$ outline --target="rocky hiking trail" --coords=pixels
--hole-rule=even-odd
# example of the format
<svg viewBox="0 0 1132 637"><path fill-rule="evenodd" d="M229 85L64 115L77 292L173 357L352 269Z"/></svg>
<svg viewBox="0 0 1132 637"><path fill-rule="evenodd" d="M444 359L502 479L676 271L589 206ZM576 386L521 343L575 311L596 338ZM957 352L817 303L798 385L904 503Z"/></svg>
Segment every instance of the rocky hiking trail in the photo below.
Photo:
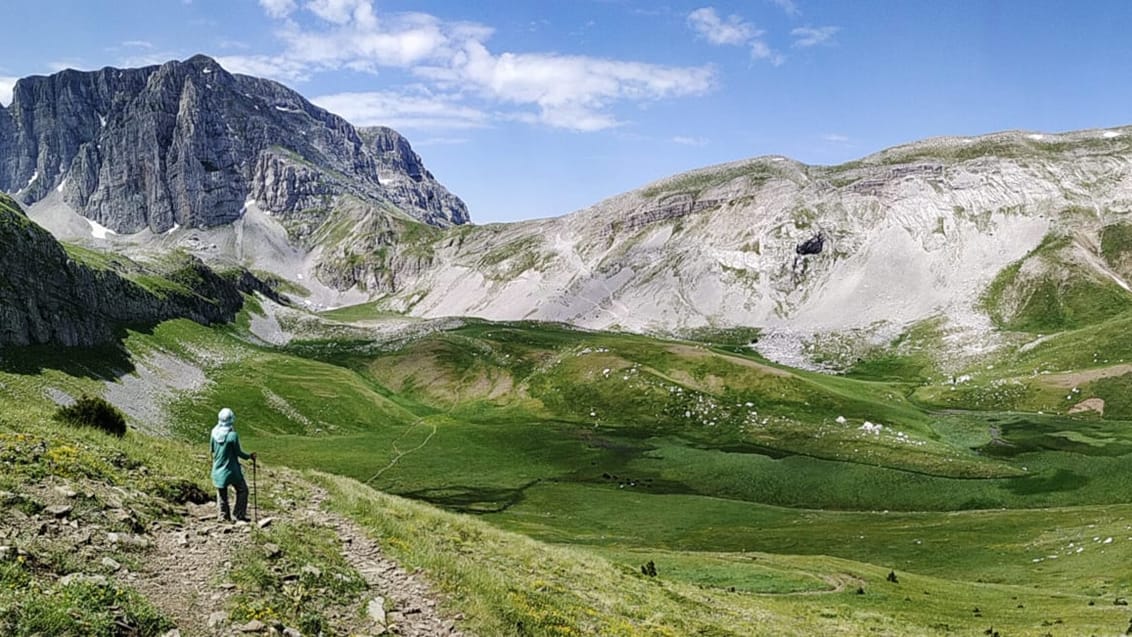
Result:
<svg viewBox="0 0 1132 637"><path fill-rule="evenodd" d="M230 622L227 611L237 588L225 576L239 550L249 546L254 530L289 521L316 524L339 541L345 561L363 578L368 588L357 602L341 605L329 600L324 612L335 634L349 635L462 636L452 619L441 616L437 595L419 573L408 573L383 553L379 545L355 523L324 507L328 494L320 487L304 484L310 493L305 502L296 502L286 511L259 511L259 519L249 524L217 521L215 504L186 504L182 523L162 525L152 531L144 568L131 583L178 626L167 637L225 636L262 634L295 636L304 635L296 628L266 621ZM283 549L268 542L262 547L269 557ZM298 579L298 573L283 577ZM301 570L316 569L308 565Z"/></svg>
<svg viewBox="0 0 1132 637"><path fill-rule="evenodd" d="M462 616L445 617L440 610L441 595L431 589L422 574L403 570L364 529L343 515L328 509L329 493L290 470L259 468L258 523L218 522L214 503L180 504L154 493L144 466L127 470L130 479L121 486L75 476L25 481L17 491L0 491L5 516L0 516L0 560L24 564L60 587L78 583L109 590L134 589L173 624L161 637L230 637L235 635L350 636L402 635L412 637L465 635L454 623ZM117 605L102 610L117 617L121 635L139 634L126 609ZM275 617L317 618L313 628L274 622ZM203 501L210 495L189 484L190 500Z"/></svg>

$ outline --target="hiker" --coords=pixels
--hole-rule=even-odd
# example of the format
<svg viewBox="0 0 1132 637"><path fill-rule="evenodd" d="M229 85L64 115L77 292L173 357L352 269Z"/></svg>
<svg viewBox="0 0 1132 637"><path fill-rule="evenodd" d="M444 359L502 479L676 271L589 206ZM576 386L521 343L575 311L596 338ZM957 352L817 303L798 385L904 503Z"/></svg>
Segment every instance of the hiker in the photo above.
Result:
<svg viewBox="0 0 1132 637"><path fill-rule="evenodd" d="M218 415L218 422L211 432L212 479L217 491L217 499L220 521L231 521L228 499L228 486L235 487L236 493L234 516L237 521L247 522L248 487L239 463L239 458L255 460L257 454L244 452L240 447L239 438L234 428L235 414L230 408L222 408Z"/></svg>

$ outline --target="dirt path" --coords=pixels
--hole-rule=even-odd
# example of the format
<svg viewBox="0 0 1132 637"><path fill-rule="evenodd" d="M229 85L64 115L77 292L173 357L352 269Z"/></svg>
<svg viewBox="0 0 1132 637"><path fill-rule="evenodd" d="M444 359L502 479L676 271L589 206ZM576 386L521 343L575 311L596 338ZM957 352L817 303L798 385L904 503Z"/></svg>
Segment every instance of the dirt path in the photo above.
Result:
<svg viewBox="0 0 1132 637"><path fill-rule="evenodd" d="M151 535L153 547L146 557L145 569L137 574L137 580L130 583L171 618L181 631L182 637L226 634L223 629L227 623L226 603L233 589L219 584L223 576L223 566L237 547L248 542L250 527L216 522L216 511L213 505L189 506L183 525L158 527Z"/></svg>
<svg viewBox="0 0 1132 637"><path fill-rule="evenodd" d="M1104 367L1071 372L1044 375L1039 377L1039 382L1044 385L1064 389L1072 388L1085 383L1101 379L1121 376L1132 372L1132 364L1125 363Z"/></svg>
<svg viewBox="0 0 1132 637"><path fill-rule="evenodd" d="M375 541L353 522L335 513L327 511L323 504L328 496L324 490L316 488L310 501L310 506L305 513L309 517L319 518L336 532L343 545L343 556L363 577L370 588L370 595L379 594L387 603L389 624L396 626L395 634L413 637L450 636L463 636L462 632L456 629L454 622L441 616L437 607L437 595L420 575L407 573L391 559L385 556Z"/></svg>
<svg viewBox="0 0 1132 637"><path fill-rule="evenodd" d="M176 623L179 637L214 637L255 634L242 631L243 625L234 625L227 620L227 602L236 593L235 586L225 581L226 566L238 549L252 541L253 526L216 522L214 505L190 505L181 524L164 523L150 530L147 539L153 547L146 552L142 568L127 576L127 581ZM384 626L365 613L340 612L334 628L343 634L360 635L398 634L410 637L461 636L452 619L441 616L438 607L438 597L419 574L407 573L383 553L379 545L352 521L323 507L328 495L322 489L304 484L311 492L309 500L299 503L289 512L272 511L270 515L277 522L289 519L323 526L340 539L343 557L363 578L369 586L361 601L362 612L373 604L386 610Z"/></svg>

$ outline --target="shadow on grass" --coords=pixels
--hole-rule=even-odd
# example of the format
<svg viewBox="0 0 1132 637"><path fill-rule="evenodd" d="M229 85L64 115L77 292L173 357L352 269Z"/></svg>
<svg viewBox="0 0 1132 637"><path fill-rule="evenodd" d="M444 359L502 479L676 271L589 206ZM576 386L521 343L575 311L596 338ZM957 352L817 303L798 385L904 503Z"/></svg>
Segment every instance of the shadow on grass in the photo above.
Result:
<svg viewBox="0 0 1132 637"><path fill-rule="evenodd" d="M533 480L516 488L484 487L457 485L424 489L400 493L398 495L412 499L419 500L450 510L463 513L478 514L500 513L519 503L523 500L525 490L537 484L540 480Z"/></svg>
<svg viewBox="0 0 1132 637"><path fill-rule="evenodd" d="M1052 475L1044 477L1040 476L1030 476L1023 478L1011 479L1006 486L1012 493L1022 496L1036 495L1057 492L1078 490L1086 486L1089 482L1089 478L1073 472L1067 469L1060 469Z"/></svg>
<svg viewBox="0 0 1132 637"><path fill-rule="evenodd" d="M123 343L125 336L124 331L119 339L111 344L88 347L68 347L57 345L8 346L0 348L0 371L23 375L38 375L47 370L54 370L75 377L112 381L135 371L135 366Z"/></svg>

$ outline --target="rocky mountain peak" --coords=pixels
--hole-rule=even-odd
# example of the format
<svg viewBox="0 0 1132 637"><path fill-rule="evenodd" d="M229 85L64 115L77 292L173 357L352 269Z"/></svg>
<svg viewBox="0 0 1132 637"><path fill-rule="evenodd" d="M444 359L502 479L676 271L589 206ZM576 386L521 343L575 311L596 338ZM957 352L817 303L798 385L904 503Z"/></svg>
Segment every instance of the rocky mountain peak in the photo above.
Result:
<svg viewBox="0 0 1132 637"><path fill-rule="evenodd" d="M398 141L369 144L349 122L316 106L292 90L272 81L226 72L214 59L198 54L186 60L135 69L106 68L91 72L68 70L53 75L23 78L16 85L11 106L0 110L0 190L13 193L26 204L33 204L58 191L66 204L80 214L119 233L166 232L175 226L206 228L239 220L249 199L280 217L325 214L338 196L348 195L379 204L390 204L416 219L440 227L468 222L467 207L433 178L403 138L392 131L366 138Z"/></svg>

